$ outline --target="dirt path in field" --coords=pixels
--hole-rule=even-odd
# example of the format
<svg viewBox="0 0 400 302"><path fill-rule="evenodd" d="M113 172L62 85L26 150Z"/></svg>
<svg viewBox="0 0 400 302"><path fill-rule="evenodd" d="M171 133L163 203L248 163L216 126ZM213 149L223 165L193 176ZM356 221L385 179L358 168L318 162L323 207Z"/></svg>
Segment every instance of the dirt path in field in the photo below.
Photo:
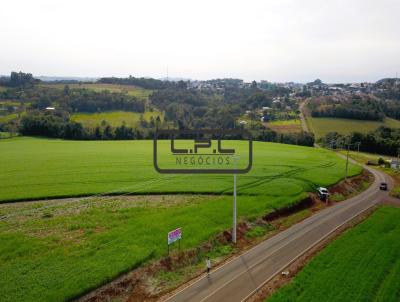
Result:
<svg viewBox="0 0 400 302"><path fill-rule="evenodd" d="M311 133L310 129L308 127L306 119L304 112L304 106L306 105L306 101L302 101L299 106L300 115L301 126L303 131L305 132L309 132Z"/></svg>

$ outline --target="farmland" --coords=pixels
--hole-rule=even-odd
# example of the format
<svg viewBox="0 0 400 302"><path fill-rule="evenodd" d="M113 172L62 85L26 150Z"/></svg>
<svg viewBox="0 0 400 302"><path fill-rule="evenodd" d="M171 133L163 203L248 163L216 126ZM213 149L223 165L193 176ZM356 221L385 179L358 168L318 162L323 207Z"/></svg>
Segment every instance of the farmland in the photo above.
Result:
<svg viewBox="0 0 400 302"><path fill-rule="evenodd" d="M393 119L389 118L385 118L383 122L377 121L355 120L351 119L335 118L317 118L308 116L307 119L308 125L310 129L316 136L318 138L325 136L328 132L337 132L341 134L348 134L352 132L357 132L366 133L372 131L381 126L385 126L393 128L400 128L400 121Z"/></svg>
<svg viewBox="0 0 400 302"><path fill-rule="evenodd" d="M280 290L268 300L269 302L286 301L400 301L400 223L400 208L381 207L374 214L361 224L344 234L326 248L317 256L286 286Z"/></svg>
<svg viewBox="0 0 400 302"><path fill-rule="evenodd" d="M23 202L0 205L0 288L4 301L59 301L72 299L114 278L120 274L165 254L165 233L178 226L182 226L184 234L183 248L195 247L231 225L231 201L232 176L178 175L162 175L155 173L152 164L152 141L68 141L21 137L0 141L1 158L0 199L5 200L83 195L107 192L119 193L119 196L95 196L62 200ZM295 203L305 196L305 192L318 185L327 185L337 182L343 175L344 161L331 152L326 150L279 144L254 142L254 168L249 175L238 175L238 212L240 219L251 219ZM146 195L128 196L124 193L147 194L156 193L164 195ZM351 174L358 173L361 168L351 165ZM178 192L187 194L170 195Z"/></svg>
<svg viewBox="0 0 400 302"><path fill-rule="evenodd" d="M102 91L107 90L111 92L124 92L124 91L128 93L128 95L134 96L140 99L147 100L149 95L152 93L152 90L145 89L138 87L130 85L103 84L97 83L91 83L85 84L67 84L72 89L83 88L92 90L97 91ZM60 89L64 89L65 84L42 84L43 87L55 88Z"/></svg>
<svg viewBox="0 0 400 302"><path fill-rule="evenodd" d="M267 127L279 133L285 133L300 132L301 130L301 124L299 119L293 119L289 120L280 120L264 123Z"/></svg>
<svg viewBox="0 0 400 302"><path fill-rule="evenodd" d="M222 175L211 177L203 175L175 176L161 176L154 171L152 160L152 141L68 141L22 137L10 140L0 141L0 165L2 169L0 176L0 200L7 200L86 195L113 191L117 192L148 193L188 192L203 193L207 192L222 193L231 190L231 177ZM317 185L326 185L334 183L343 177L345 162L332 152L326 150L270 143L254 142L254 166L251 172L238 178L243 193L248 191L254 194L264 194L287 197L295 198ZM359 167L351 166L350 173L354 174L360 171ZM193 181L197 182L196 187L192 185Z"/></svg>
<svg viewBox="0 0 400 302"><path fill-rule="evenodd" d="M76 113L71 116L71 119L82 124L85 127L93 128L101 124L103 120L105 121L113 127L121 126L125 121L126 126L135 128L139 125L141 114L136 112L115 111L113 112L91 113ZM149 122L151 118L156 119L158 115L162 121L163 117L163 113L158 111L148 111L143 114L143 119Z"/></svg>

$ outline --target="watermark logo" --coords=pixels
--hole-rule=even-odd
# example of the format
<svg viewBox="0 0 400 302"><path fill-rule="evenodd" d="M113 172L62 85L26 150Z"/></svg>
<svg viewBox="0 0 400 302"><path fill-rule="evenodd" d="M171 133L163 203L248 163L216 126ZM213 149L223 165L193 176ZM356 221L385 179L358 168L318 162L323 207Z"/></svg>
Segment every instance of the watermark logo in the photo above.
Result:
<svg viewBox="0 0 400 302"><path fill-rule="evenodd" d="M175 174L241 174L249 172L252 166L252 136L248 131L239 129L199 129L197 130L157 130L155 134L153 144L154 154L153 161L155 169L160 173Z"/></svg>

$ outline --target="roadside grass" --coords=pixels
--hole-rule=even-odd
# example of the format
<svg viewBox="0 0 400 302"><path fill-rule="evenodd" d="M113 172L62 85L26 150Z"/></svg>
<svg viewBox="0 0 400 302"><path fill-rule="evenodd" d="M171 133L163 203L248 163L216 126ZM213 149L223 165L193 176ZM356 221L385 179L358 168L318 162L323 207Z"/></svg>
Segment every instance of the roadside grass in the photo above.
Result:
<svg viewBox="0 0 400 302"><path fill-rule="evenodd" d="M385 126L393 128L400 128L400 121L394 120L396 119L386 118L383 122L377 121L373 121L359 120L336 118L318 118L307 116L308 125L314 133L317 138L321 138L330 132L337 132L341 134L349 134L352 132L357 132L366 133L374 130L381 126Z"/></svg>
<svg viewBox="0 0 400 302"><path fill-rule="evenodd" d="M149 140L121 141L68 141L53 139L19 137L0 141L0 165L2 170L0 176L0 201L89 195L107 192L117 194L128 193L132 194L155 193L199 193L228 194L232 192L232 175L226 175L160 175L153 168L153 142ZM314 190L316 186L327 186L335 183L344 177L345 161L337 156L334 152L322 149L272 143L254 142L253 169L247 174L238 176L238 189L241 194L258 195L258 194L285 199L296 197L305 192ZM362 170L359 166L350 165L349 175L356 175Z"/></svg>
<svg viewBox="0 0 400 302"><path fill-rule="evenodd" d="M164 112L154 111L148 111L142 114L136 112L114 111L113 112L91 113L76 113L71 116L71 119L82 124L85 127L93 128L101 124L103 120L107 122L114 127L121 126L125 122L127 127L139 127L140 117L143 116L143 119L149 122L152 116L154 120L159 116L161 120L163 120Z"/></svg>
<svg viewBox="0 0 400 302"><path fill-rule="evenodd" d="M151 90L141 88L136 86L130 85L105 84L93 83L88 83L86 84L68 84L70 89L74 89L83 88L93 90L98 92L102 91L107 90L111 92L124 92L124 91L128 93L128 95L134 96L140 99L147 100L149 96L153 91ZM40 86L60 89L64 89L65 84L43 84Z"/></svg>
<svg viewBox="0 0 400 302"><path fill-rule="evenodd" d="M288 284L279 290L268 299L269 302L284 301L395 301L400 301L400 223L400 209L382 206L364 222L345 233L327 247L318 255Z"/></svg>

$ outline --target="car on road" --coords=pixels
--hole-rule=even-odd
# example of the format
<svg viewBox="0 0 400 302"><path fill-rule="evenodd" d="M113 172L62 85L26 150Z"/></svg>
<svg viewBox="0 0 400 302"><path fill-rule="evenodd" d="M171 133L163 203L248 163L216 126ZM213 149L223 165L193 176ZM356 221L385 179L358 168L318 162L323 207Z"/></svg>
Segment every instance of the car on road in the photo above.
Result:
<svg viewBox="0 0 400 302"><path fill-rule="evenodd" d="M379 190L383 190L386 191L388 188L387 183L385 182L381 182L379 188L381 189Z"/></svg>
<svg viewBox="0 0 400 302"><path fill-rule="evenodd" d="M329 196L329 192L326 188L322 187L318 187L317 190L317 194L320 199L324 201L326 201L327 200Z"/></svg>

